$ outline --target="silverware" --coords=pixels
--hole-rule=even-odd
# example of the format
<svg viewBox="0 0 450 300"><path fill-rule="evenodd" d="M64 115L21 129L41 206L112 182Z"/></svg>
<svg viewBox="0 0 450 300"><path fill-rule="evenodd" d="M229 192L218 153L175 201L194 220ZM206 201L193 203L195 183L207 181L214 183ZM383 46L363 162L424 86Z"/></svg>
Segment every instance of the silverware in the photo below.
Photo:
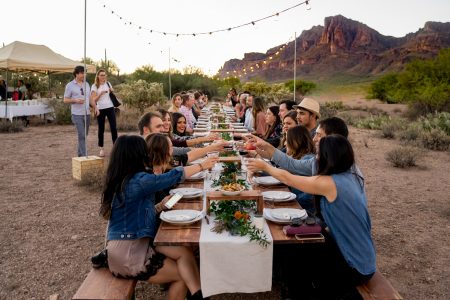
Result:
<svg viewBox="0 0 450 300"><path fill-rule="evenodd" d="M209 219L207 215L205 215L205 219L207 224L209 225L210 224Z"/></svg>

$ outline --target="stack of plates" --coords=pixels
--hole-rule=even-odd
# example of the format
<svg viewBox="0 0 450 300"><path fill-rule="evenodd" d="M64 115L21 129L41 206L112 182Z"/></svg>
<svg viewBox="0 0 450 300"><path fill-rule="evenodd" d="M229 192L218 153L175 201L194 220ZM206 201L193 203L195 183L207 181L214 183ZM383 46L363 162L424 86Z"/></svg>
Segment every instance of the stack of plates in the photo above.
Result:
<svg viewBox="0 0 450 300"><path fill-rule="evenodd" d="M265 185L267 186L280 184L281 182L277 179L272 176L262 176L260 177L254 177L253 180L256 183L261 185Z"/></svg>
<svg viewBox="0 0 450 300"><path fill-rule="evenodd" d="M190 198L195 198L203 195L203 191L202 189L194 188L176 188L178 189L173 189L168 192L172 195L176 193L179 193L183 195L183 198L189 199Z"/></svg>
<svg viewBox="0 0 450 300"><path fill-rule="evenodd" d="M171 210L173 211L162 212L160 215L160 219L164 221L172 224L181 225L187 225L198 221L202 219L203 215L202 211L192 210Z"/></svg>
<svg viewBox="0 0 450 300"><path fill-rule="evenodd" d="M294 193L282 191L264 191L266 192L262 192L263 198L263 199L267 201L278 202L286 202L291 201L296 199L296 195Z"/></svg>
<svg viewBox="0 0 450 300"><path fill-rule="evenodd" d="M295 218L299 218L303 219L307 218L308 214L307 216L306 210L302 209L286 208L280 208L274 209L264 208L263 213L264 218L278 224L290 224L292 219Z"/></svg>

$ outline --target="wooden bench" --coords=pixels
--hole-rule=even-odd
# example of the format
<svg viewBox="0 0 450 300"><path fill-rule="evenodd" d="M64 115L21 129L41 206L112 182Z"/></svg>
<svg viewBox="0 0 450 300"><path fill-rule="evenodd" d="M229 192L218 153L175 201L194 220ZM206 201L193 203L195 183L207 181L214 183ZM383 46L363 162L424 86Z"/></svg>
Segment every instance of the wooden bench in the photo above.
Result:
<svg viewBox="0 0 450 300"><path fill-rule="evenodd" d="M397 291L393 287L387 279L378 271L372 277L366 284L356 287L364 300L392 300L403 299Z"/></svg>
<svg viewBox="0 0 450 300"><path fill-rule="evenodd" d="M108 268L102 268L98 269L92 269L72 299L75 300L129 300L134 298L134 292L137 281L130 279L120 279L113 276Z"/></svg>

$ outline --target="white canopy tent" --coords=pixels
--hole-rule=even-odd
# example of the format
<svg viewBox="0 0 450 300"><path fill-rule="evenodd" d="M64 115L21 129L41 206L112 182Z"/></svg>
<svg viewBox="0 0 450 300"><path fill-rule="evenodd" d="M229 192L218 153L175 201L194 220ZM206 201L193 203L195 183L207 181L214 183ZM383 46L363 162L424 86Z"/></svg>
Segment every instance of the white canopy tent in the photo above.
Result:
<svg viewBox="0 0 450 300"><path fill-rule="evenodd" d="M75 66L84 64L83 63L72 60L52 51L51 49L44 45L31 44L18 41L12 43L0 48L0 69L5 69L9 71L18 72L26 71L52 73L59 73L72 72ZM94 65L87 65L87 73L95 73L96 69Z"/></svg>

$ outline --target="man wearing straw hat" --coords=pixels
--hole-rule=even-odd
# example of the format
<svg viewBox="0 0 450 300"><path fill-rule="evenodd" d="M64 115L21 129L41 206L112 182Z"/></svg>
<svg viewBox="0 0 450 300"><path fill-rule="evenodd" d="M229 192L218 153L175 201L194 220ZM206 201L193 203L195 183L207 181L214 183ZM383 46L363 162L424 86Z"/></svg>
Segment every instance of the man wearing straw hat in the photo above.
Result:
<svg viewBox="0 0 450 300"><path fill-rule="evenodd" d="M84 81L85 77L85 71L83 66L76 66L73 72L74 80L68 83L65 88L64 99L64 103L68 103L71 104L71 119L76 128L78 137L78 157L87 156L86 145L86 138L88 133L90 121L90 114L89 101L86 95L90 95L90 88L88 83Z"/></svg>
<svg viewBox="0 0 450 300"><path fill-rule="evenodd" d="M294 105L293 108L297 110L297 119L299 124L305 126L310 132L312 138L314 137L316 132L318 120L320 117L320 106L318 102L311 98L304 98L299 105Z"/></svg>

